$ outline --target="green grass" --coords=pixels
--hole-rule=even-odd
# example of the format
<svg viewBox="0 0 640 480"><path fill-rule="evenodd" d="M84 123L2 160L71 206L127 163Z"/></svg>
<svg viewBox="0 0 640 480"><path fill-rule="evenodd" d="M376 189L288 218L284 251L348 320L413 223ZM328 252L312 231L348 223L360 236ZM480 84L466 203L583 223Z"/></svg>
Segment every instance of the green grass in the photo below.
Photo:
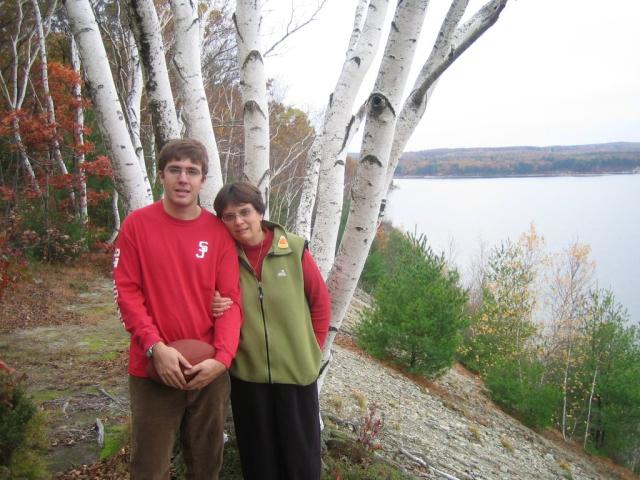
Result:
<svg viewBox="0 0 640 480"><path fill-rule="evenodd" d="M125 424L118 424L110 425L105 427L105 434L104 443L100 455L100 460L109 458L118 453L120 449L124 447L129 442L129 426L126 422Z"/></svg>

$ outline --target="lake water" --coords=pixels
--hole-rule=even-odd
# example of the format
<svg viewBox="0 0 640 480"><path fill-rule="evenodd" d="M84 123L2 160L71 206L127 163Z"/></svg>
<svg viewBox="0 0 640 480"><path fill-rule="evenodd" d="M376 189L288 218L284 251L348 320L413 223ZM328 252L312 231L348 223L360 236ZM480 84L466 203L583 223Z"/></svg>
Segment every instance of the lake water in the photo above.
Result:
<svg viewBox="0 0 640 480"><path fill-rule="evenodd" d="M476 179L394 179L397 188L390 194L386 217L395 225L403 229L425 234L431 247L438 252L443 252L451 258L465 277L473 260L478 257L481 243L488 247L492 247L507 239L517 240L533 222L539 235L544 237L548 252L560 252L576 241L591 246L591 259L596 261L596 276L599 286L611 289L619 302L627 308L633 323L640 323L640 175L608 175L580 177L543 177Z"/></svg>

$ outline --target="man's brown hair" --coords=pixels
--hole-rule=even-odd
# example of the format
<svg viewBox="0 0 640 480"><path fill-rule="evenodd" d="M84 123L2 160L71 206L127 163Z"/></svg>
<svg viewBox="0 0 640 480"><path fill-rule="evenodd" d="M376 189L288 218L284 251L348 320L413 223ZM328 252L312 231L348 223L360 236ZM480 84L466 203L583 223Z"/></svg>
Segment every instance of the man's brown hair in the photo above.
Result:
<svg viewBox="0 0 640 480"><path fill-rule="evenodd" d="M167 163L174 160L181 160L188 159L193 163L198 165L202 168L203 177L206 177L208 170L208 156L206 148L200 141L192 138L176 139L168 141L161 150L158 155L158 167L160 171L163 171Z"/></svg>
<svg viewBox="0 0 640 480"><path fill-rule="evenodd" d="M260 190L251 183L243 181L238 181L224 185L218 193L214 201L214 209L218 217L222 217L225 208L231 204L243 204L248 203L252 205L259 214L265 214L266 208Z"/></svg>

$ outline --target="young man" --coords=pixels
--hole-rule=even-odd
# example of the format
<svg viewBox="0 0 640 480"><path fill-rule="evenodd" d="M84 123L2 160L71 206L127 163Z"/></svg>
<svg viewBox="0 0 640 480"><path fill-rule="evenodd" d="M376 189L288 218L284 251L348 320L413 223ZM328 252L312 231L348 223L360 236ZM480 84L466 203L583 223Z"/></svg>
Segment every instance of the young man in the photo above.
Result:
<svg viewBox="0 0 640 480"><path fill-rule="evenodd" d="M158 153L159 176L164 189L164 199L132 212L123 224L117 243L113 268L116 298L124 326L131 335L128 372L132 421L130 474L132 479L169 479L170 457L178 433L182 443L188 478L205 480L217 479L222 462L223 426L229 397L229 379L227 371L237 350L242 319L241 315L238 261L234 242L223 225L213 214L200 208L197 202L199 192L206 176L208 161L205 147L195 139L172 140ZM193 366L176 350L167 344L178 339L197 339L210 343L215 349L214 357ZM211 301L217 289L233 300L233 307L215 320L211 313ZM152 362L163 383L158 383L146 377L147 362ZM195 376L187 383L184 376Z"/></svg>

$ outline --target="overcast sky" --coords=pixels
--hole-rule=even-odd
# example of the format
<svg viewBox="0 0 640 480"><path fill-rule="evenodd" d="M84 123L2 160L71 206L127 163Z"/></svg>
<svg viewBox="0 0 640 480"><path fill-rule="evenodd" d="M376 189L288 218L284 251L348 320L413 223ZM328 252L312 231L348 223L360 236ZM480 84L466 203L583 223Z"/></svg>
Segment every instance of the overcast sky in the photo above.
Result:
<svg viewBox="0 0 640 480"><path fill-rule="evenodd" d="M447 147L479 147L521 145L566 145L640 140L640 0L510 0L497 23L486 33L443 74L424 116L408 145L407 150ZM340 72L353 23L356 0L329 0L316 21L290 39L277 55L266 58L267 73L281 84L285 101L318 116L323 110ZM431 0L414 67L415 74L425 61L450 0ZM265 28L273 30L288 14L283 0L272 0L267 6ZM358 102L365 100L373 85L379 60L374 63ZM484 0L471 0L468 12L475 11L483 4ZM301 4L313 4L316 0L295 0L299 13ZM350 146L351 151L359 150L359 144Z"/></svg>

